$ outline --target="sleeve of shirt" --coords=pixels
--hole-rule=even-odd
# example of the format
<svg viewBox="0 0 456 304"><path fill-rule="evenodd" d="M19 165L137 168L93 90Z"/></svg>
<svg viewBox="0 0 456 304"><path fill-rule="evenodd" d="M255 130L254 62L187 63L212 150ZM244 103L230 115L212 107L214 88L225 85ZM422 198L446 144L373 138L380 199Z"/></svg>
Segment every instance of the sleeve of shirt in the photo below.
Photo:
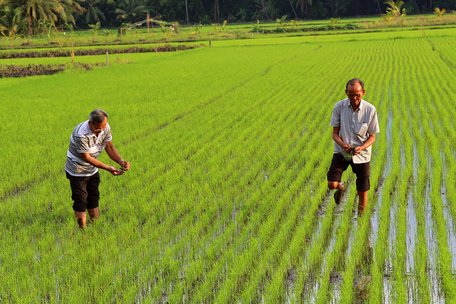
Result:
<svg viewBox="0 0 456 304"><path fill-rule="evenodd" d="M75 145L78 153L85 153L89 152L90 146L89 142L89 138L85 137L74 137L73 140L74 138Z"/></svg>
<svg viewBox="0 0 456 304"><path fill-rule="evenodd" d="M112 141L112 134L110 130L109 133L108 133L106 138L105 141L106 143Z"/></svg>
<svg viewBox="0 0 456 304"><path fill-rule="evenodd" d="M106 131L106 135L104 137L103 143L105 144L111 141L112 141L112 134L110 125L108 124Z"/></svg>
<svg viewBox="0 0 456 304"><path fill-rule="evenodd" d="M334 107L332 113L330 124L333 127L340 127L340 107L338 102Z"/></svg>
<svg viewBox="0 0 456 304"><path fill-rule="evenodd" d="M368 133L371 134L375 134L380 132L380 130L378 122L377 113L375 109L371 117L368 127Z"/></svg>

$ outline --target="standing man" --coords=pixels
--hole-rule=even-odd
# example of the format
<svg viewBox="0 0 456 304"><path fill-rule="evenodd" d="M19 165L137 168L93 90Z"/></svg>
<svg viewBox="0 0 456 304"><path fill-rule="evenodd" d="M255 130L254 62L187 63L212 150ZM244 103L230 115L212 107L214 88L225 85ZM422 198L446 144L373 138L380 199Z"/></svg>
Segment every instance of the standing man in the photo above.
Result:
<svg viewBox="0 0 456 304"><path fill-rule="evenodd" d="M78 223L80 228L86 227L86 209L92 221L98 218L99 214L99 189L100 177L98 171L99 168L109 171L112 175L121 175L126 171L130 169L130 163L122 159L112 142L111 128L108 122L108 116L106 112L100 109L96 109L90 113L88 120L77 125L70 136L70 142L67 154L67 158L65 166L66 176L69 179L72 192L73 208ZM105 148L110 158L121 166L120 170L108 165L96 159Z"/></svg>
<svg viewBox="0 0 456 304"><path fill-rule="evenodd" d="M349 164L352 168L352 170L356 175L356 186L359 197L358 212L361 216L367 206L368 200L368 191L370 188L370 173L371 147L375 140L375 135L380 131L379 128L376 109L373 105L362 99L365 93L364 84L360 79L354 78L347 82L345 91L348 98L342 100L336 103L333 110L330 124L333 128L332 135L334 142L334 152L330 168L327 174L328 185L329 189L335 189L334 198L338 205L345 191L345 185L341 180L342 174L347 168Z"/></svg>

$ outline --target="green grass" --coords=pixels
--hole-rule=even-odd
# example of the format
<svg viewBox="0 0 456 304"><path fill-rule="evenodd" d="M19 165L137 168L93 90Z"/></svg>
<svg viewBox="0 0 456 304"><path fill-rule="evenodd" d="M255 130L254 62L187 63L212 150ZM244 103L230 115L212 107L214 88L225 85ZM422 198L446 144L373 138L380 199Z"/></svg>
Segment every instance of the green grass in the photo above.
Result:
<svg viewBox="0 0 456 304"><path fill-rule="evenodd" d="M415 294L432 302L426 264L429 255L425 225L426 213L424 196L427 182L432 185L430 193L437 248L435 261L440 287L447 302L455 300L452 264L455 254L449 246L440 186L446 184L449 213L456 217L454 185L455 175L452 123L456 114L452 105L455 97L456 29L385 30L380 32L324 34L316 36L270 35L247 39L215 41L209 46L183 52L113 55L110 65L87 71L70 69L60 74L19 79L0 79L0 128L2 169L0 173L0 229L3 233L0 243L0 302L40 303L181 302L302 302L314 297L318 303L359 301L356 283L362 277L371 277L366 301L377 302L388 299L394 303L406 303L409 296L407 280L416 282ZM373 150L370 203L365 215L353 221L353 212L357 206L354 177L349 168L343 177L350 184L346 200L339 208L333 205L332 192L327 193L326 174L333 150L329 120L334 103L343 98L345 81L353 77L363 78L367 85L366 99L377 107L381 129ZM124 158L132 162L132 170L118 178L101 171L101 219L83 232L78 229L71 208L70 190L63 169L70 132L95 107L103 107L109 114L115 143ZM414 272L406 274L407 244L407 208L409 194L414 201L417 229ZM71 58L3 59L0 64L68 64ZM372 247L373 257L366 252L375 212L379 215L378 240ZM385 261L393 257L389 279L393 288L391 296L383 293ZM87 63L104 63L105 56L85 56L76 60ZM396 228L396 237L392 241L387 235L392 226ZM389 161L392 167L389 175L382 175ZM312 294L307 293L316 283L320 287ZM397 215L390 217L390 207L394 205ZM238 25L239 30L247 30L250 25ZM333 274L339 274L339 283L333 281Z"/></svg>

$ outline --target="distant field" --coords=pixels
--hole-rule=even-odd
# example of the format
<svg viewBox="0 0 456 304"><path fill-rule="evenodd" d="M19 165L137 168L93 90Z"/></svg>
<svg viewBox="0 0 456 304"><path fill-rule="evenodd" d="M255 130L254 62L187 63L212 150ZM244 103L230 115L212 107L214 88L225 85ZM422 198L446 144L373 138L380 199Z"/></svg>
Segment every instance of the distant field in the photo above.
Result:
<svg viewBox="0 0 456 304"><path fill-rule="evenodd" d="M425 29L310 36L264 36L253 39L216 41L197 49L179 52L112 55L110 66L100 66L89 72L71 68L60 74L16 79L0 79L0 162L0 232L0 303L17 303L213 303L302 303L381 303L456 303L456 157L454 124L456 91L456 28ZM362 217L355 216L357 201L354 176L349 169L344 176L349 186L342 205L335 205L325 183L333 149L329 120L334 103L343 98L345 81L358 76L368 85L366 99L377 107L381 131L374 143L369 207ZM80 232L73 217L69 186L63 170L70 133L97 106L109 112L114 142L122 155L132 163L132 170L118 178L102 172L100 221ZM70 57L4 60L0 64L70 64ZM106 56L77 57L80 62L103 63Z"/></svg>
<svg viewBox="0 0 456 304"><path fill-rule="evenodd" d="M392 31L429 28L447 28L456 28L456 13L452 12L439 17L434 14L420 15L412 15L390 20L385 19L384 16L375 16L360 18L336 18L321 20L296 20L278 19L274 21L252 21L240 24L232 24L225 20L220 24L183 24L175 27L152 24L148 30L145 26L127 29L124 35L119 35L118 29L80 30L82 29L70 30L60 29L36 36L32 38L16 34L13 39L0 38L0 50L9 50L13 48L25 49L36 48L59 48L63 47L76 48L83 46L141 44L162 43L179 43L200 41L263 38L266 33L269 37L297 35L301 36L330 35L342 33L355 33L367 31Z"/></svg>

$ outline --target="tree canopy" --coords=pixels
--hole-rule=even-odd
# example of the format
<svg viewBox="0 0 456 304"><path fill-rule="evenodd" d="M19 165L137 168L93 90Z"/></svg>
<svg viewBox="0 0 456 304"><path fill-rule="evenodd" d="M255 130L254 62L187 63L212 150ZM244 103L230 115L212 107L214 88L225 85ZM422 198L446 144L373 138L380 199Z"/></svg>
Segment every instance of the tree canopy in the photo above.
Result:
<svg viewBox="0 0 456 304"><path fill-rule="evenodd" d="M382 0L0 0L0 29L8 29L29 34L42 32L51 27L62 26L85 28L98 23L105 27L115 27L125 23L137 22L146 19L146 14L157 20L178 21L182 23L201 23L206 24L227 22L246 22L260 20L274 20L278 18L299 19L339 17L384 14L390 6ZM456 0L407 0L400 4L408 14L433 12L435 8L445 9L449 11L456 9Z"/></svg>

